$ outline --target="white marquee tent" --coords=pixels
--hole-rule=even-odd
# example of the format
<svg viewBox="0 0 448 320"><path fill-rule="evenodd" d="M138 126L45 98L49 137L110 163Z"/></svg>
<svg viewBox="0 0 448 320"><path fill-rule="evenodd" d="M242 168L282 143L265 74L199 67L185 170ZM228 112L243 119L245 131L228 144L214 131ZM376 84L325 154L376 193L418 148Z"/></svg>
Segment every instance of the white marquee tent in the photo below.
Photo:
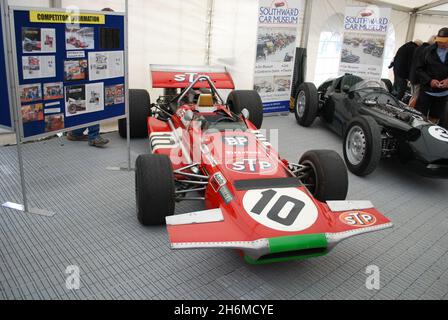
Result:
<svg viewBox="0 0 448 320"><path fill-rule="evenodd" d="M149 71L149 64L173 64L194 65L213 64L226 65L232 73L238 88L249 89L253 87L253 79L256 44L258 0L129 0L130 86L134 88L146 88L151 90ZM303 0L302 24L298 36L298 45L308 48L308 56L307 81L320 82L337 73L343 19L346 5L374 5L392 8L392 26L386 51L386 61L384 69L384 76L388 74L387 66L398 48L407 41L414 39L426 40L441 28L448 25L448 1L411 0L369 1L341 0ZM10 5L53 7L67 7L74 4L82 9L99 10L105 7L110 7L117 11L125 11L125 0L9 0Z"/></svg>

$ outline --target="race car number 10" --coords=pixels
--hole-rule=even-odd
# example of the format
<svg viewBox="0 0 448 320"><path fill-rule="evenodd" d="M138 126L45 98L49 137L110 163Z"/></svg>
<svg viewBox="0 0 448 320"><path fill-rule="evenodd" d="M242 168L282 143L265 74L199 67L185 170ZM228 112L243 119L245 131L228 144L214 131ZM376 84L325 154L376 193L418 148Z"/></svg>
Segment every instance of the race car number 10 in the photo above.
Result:
<svg viewBox="0 0 448 320"><path fill-rule="evenodd" d="M318 215L318 211L316 207L309 197L299 189L279 189L257 190L248 191L243 200L243 204L246 211L255 221L271 229L288 232L296 232L305 230L311 227L316 222Z"/></svg>

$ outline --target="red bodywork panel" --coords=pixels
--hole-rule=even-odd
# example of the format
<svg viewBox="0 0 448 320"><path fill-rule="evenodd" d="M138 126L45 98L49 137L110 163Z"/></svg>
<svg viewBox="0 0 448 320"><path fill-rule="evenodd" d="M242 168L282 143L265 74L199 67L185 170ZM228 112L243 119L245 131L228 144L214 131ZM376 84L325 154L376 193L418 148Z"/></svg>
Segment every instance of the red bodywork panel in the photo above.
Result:
<svg viewBox="0 0 448 320"><path fill-rule="evenodd" d="M151 66L152 86L153 88L172 89L183 89L189 86L200 76L209 76L217 89L223 89L234 90L235 85L231 76L225 68L215 67L193 67L171 66L158 66L155 65ZM198 82L194 89L210 89L209 82L206 81L202 82Z"/></svg>

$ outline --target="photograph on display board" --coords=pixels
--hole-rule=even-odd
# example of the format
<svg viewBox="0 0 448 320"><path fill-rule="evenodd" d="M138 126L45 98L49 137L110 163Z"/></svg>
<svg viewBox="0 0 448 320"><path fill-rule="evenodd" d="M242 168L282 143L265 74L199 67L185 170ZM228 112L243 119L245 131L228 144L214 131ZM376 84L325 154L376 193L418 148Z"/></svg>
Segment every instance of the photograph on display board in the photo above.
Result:
<svg viewBox="0 0 448 320"><path fill-rule="evenodd" d="M74 81L85 80L87 79L88 67L88 63L86 59L83 59L79 60L65 60L64 65L64 81Z"/></svg>
<svg viewBox="0 0 448 320"><path fill-rule="evenodd" d="M79 27L66 27L66 50L90 50L95 48L94 35L94 28L90 27L85 27L81 28Z"/></svg>
<svg viewBox="0 0 448 320"><path fill-rule="evenodd" d="M61 82L57 82L59 83L50 83L44 84L44 100L54 100L63 99L64 97L63 87L63 83Z"/></svg>
<svg viewBox="0 0 448 320"><path fill-rule="evenodd" d="M56 52L56 34L55 29L26 28L22 28L22 41L23 53L52 53Z"/></svg>
<svg viewBox="0 0 448 320"><path fill-rule="evenodd" d="M100 28L100 49L111 50L116 50L120 49L121 45L120 40L120 36L121 30L117 28Z"/></svg>
<svg viewBox="0 0 448 320"><path fill-rule="evenodd" d="M121 104L125 102L124 87L123 83L120 85L107 86L105 90L105 104L106 106L110 106L118 104Z"/></svg>
<svg viewBox="0 0 448 320"><path fill-rule="evenodd" d="M344 36L341 59L342 63L354 64L377 65L382 65L385 48L385 37L365 34L361 33L357 34L351 33L346 33Z"/></svg>
<svg viewBox="0 0 448 320"><path fill-rule="evenodd" d="M38 121L43 121L44 119L44 112L43 105L43 103L36 104L24 106L21 107L22 119L23 123L26 123Z"/></svg>
<svg viewBox="0 0 448 320"><path fill-rule="evenodd" d="M75 115L79 113L84 113L86 110L86 104L85 85L78 85L76 86L70 86L65 88L66 115L67 117Z"/></svg>
<svg viewBox="0 0 448 320"><path fill-rule="evenodd" d="M273 63L292 62L296 48L297 32L297 28L260 28L257 46L257 63Z"/></svg>
<svg viewBox="0 0 448 320"><path fill-rule="evenodd" d="M88 113L96 112L104 110L104 87L103 83L95 83L97 84L92 84L72 86L66 87L66 95L65 99L66 105L66 116L68 117L80 115Z"/></svg>
<svg viewBox="0 0 448 320"><path fill-rule="evenodd" d="M20 91L20 99L22 104L42 100L42 95L41 84L32 84L30 85L21 85L19 89Z"/></svg>
<svg viewBox="0 0 448 320"><path fill-rule="evenodd" d="M52 78L56 77L56 73L55 56L26 56L22 57L23 69L23 78L26 80L31 79L48 78Z"/></svg>
<svg viewBox="0 0 448 320"><path fill-rule="evenodd" d="M92 81L99 80L116 78L124 76L124 51L112 51L110 52L90 52L88 58L89 56L89 79Z"/></svg>
<svg viewBox="0 0 448 320"><path fill-rule="evenodd" d="M53 132L63 130L65 127L64 115L60 114L56 115L51 115L45 116L45 132Z"/></svg>

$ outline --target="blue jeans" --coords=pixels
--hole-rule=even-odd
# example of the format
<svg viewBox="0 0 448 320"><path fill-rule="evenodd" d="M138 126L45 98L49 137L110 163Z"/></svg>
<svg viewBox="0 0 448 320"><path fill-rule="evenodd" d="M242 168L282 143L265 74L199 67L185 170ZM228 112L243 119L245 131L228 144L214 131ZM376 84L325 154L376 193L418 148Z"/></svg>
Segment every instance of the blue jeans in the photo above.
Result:
<svg viewBox="0 0 448 320"><path fill-rule="evenodd" d="M96 125L88 128L88 133L89 141L92 141L99 137L100 133L100 125ZM75 136L81 136L83 135L86 128L82 129L72 131L72 134Z"/></svg>

